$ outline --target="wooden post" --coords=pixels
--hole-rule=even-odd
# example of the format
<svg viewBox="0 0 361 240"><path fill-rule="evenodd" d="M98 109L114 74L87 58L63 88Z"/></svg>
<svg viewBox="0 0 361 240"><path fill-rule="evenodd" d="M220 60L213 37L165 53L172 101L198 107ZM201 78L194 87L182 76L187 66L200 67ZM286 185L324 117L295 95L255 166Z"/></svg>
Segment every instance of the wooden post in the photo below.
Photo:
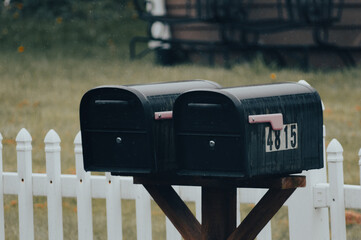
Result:
<svg viewBox="0 0 361 240"><path fill-rule="evenodd" d="M237 193L235 187L222 188L216 187L202 187L202 240L221 240L226 239L236 228L236 201L237 203L236 197Z"/></svg>

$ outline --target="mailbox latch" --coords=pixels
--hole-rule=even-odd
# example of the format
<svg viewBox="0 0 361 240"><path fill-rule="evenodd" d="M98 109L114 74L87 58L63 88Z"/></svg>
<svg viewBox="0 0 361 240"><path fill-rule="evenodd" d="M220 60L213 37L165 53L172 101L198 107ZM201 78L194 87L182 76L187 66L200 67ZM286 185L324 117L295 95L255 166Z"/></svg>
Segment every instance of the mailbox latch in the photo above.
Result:
<svg viewBox="0 0 361 240"><path fill-rule="evenodd" d="M250 115L249 118L249 123L251 124L260 123L264 123L269 122L271 125L273 130L282 130L283 128L283 117L282 113L278 113L274 114L268 114L254 115Z"/></svg>

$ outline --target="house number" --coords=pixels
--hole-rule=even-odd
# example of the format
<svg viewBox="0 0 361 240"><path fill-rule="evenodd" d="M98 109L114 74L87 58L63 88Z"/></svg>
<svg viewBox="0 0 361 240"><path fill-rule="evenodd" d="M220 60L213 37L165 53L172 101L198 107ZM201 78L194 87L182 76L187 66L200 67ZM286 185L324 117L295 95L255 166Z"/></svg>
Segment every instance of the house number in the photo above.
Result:
<svg viewBox="0 0 361 240"><path fill-rule="evenodd" d="M274 130L270 127L265 127L265 140L266 152L270 152L297 149L298 147L298 130L297 123L291 123L293 124L289 124L283 125L283 130Z"/></svg>

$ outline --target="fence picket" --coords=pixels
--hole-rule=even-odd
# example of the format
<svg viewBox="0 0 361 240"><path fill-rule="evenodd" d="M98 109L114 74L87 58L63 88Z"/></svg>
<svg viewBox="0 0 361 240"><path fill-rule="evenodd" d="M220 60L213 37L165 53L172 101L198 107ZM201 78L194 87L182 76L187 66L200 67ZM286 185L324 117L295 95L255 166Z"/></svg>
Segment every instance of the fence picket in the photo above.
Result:
<svg viewBox="0 0 361 240"><path fill-rule="evenodd" d="M134 185L134 189L136 192L136 215L137 235L137 239L140 240L152 240L152 236L151 215L151 203L150 196L146 191L143 186L139 185Z"/></svg>
<svg viewBox="0 0 361 240"><path fill-rule="evenodd" d="M3 168L2 151L3 146L2 144L2 140L3 138L1 132L0 135L0 239L5 239L4 220L4 196L3 177Z"/></svg>
<svg viewBox="0 0 361 240"><path fill-rule="evenodd" d="M237 190L238 197L237 204L239 207L241 203L256 203L263 197L267 190L263 189L249 189L241 188ZM268 240L272 239L271 225L271 221L269 221L259 234L258 234L256 239L259 240ZM241 214L239 213L240 220L238 221L241 221ZM253 196L248 196L251 195ZM246 217L245 215L244 218Z"/></svg>
<svg viewBox="0 0 361 240"><path fill-rule="evenodd" d="M313 201L314 185L327 182L326 169L325 164L326 160L325 149L325 144L326 130L324 125L323 128L324 169L304 171L301 174L306 176L306 187L304 188L297 189L287 202L289 206L288 208L289 220L289 229L290 239L297 240L309 239L314 240L330 240L329 231L329 226L328 219L329 217L327 208L315 208Z"/></svg>
<svg viewBox="0 0 361 240"><path fill-rule="evenodd" d="M270 220L267 224L257 236L257 240L270 240L272 239L271 222Z"/></svg>
<svg viewBox="0 0 361 240"><path fill-rule="evenodd" d="M361 147L358 153L359 159L359 163L358 161L359 166L360 180L360 186L361 184Z"/></svg>
<svg viewBox="0 0 361 240"><path fill-rule="evenodd" d="M123 240L122 229L122 223L121 200L121 190L120 177L116 176L111 176L111 173L106 173L106 202L107 224L107 234L109 240Z"/></svg>
<svg viewBox="0 0 361 240"><path fill-rule="evenodd" d="M178 231L174 226L171 221L170 221L168 217L166 217L166 239L169 240L181 240L182 238ZM179 195L180 191L180 187L178 186L173 186L174 189Z"/></svg>
<svg viewBox="0 0 361 240"><path fill-rule="evenodd" d="M47 185L47 194L48 216L48 231L49 239L54 240L63 240L63 227L62 206L61 183L61 172L60 153L61 149L60 144L61 140L57 133L53 130L50 130L47 134L44 140L45 145L46 161Z"/></svg>
<svg viewBox="0 0 361 240"><path fill-rule="evenodd" d="M77 201L77 206L78 228L78 240L92 240L93 238L92 210L91 185L90 173L85 171L83 165L83 161L81 140L81 136L80 131L76 136L74 141L75 149L74 147L76 165L76 169L77 181L76 185Z"/></svg>
<svg viewBox="0 0 361 240"><path fill-rule="evenodd" d="M336 240L342 240L346 239L345 210L344 189L343 166L343 149L340 143L334 138L330 143L327 149L328 159L327 157L328 163L329 175L330 197L331 197L330 202L331 226L331 238Z"/></svg>
<svg viewBox="0 0 361 240"><path fill-rule="evenodd" d="M16 138L17 146L16 148L17 152L17 163L18 173L19 189L18 196L19 218L19 240L33 240L34 238L33 202L32 179L32 147L31 143L32 139L28 131L25 128L21 129Z"/></svg>

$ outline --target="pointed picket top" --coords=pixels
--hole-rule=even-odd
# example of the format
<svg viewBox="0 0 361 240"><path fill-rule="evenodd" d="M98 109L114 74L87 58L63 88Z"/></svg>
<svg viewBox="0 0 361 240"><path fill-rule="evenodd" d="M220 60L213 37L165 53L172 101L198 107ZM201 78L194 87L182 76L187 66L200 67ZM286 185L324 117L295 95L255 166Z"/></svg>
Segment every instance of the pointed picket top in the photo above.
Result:
<svg viewBox="0 0 361 240"><path fill-rule="evenodd" d="M76 153L82 153L82 146L81 135L81 131L79 131L74 140L75 150L74 148L75 152Z"/></svg>
<svg viewBox="0 0 361 240"><path fill-rule="evenodd" d="M332 139L332 140L329 144L327 148L328 160L328 162L341 162L343 161L343 157L342 152L343 154L343 148L342 146L337 139Z"/></svg>
<svg viewBox="0 0 361 240"><path fill-rule="evenodd" d="M22 128L19 132L16 138L17 146L16 145L16 150L21 151L28 151L32 150L32 148L31 144L32 138L29 132L24 128Z"/></svg>
<svg viewBox="0 0 361 240"><path fill-rule="evenodd" d="M359 159L359 166L361 166L361 147L358 153ZM0 135L1 137L1 133Z"/></svg>
<svg viewBox="0 0 361 240"><path fill-rule="evenodd" d="M74 140L74 144L81 144L82 143L81 140L81 132L79 131L76 136Z"/></svg>
<svg viewBox="0 0 361 240"><path fill-rule="evenodd" d="M60 144L61 140L58 134L52 129L47 133L44 140L45 146L45 152L49 153L52 152L60 152L61 148L60 149Z"/></svg>
<svg viewBox="0 0 361 240"><path fill-rule="evenodd" d="M45 137L44 142L45 143L60 143L61 141L61 140L58 134L52 129L51 130L50 129Z"/></svg>
<svg viewBox="0 0 361 240"><path fill-rule="evenodd" d="M29 132L24 128L22 128L19 132L16 138L16 141L19 142L31 142L32 140L32 138Z"/></svg>
<svg viewBox="0 0 361 240"><path fill-rule="evenodd" d="M343 152L343 148L342 146L337 139L332 139L327 148L327 152L330 153L334 153Z"/></svg>
<svg viewBox="0 0 361 240"><path fill-rule="evenodd" d="M305 80L299 80L298 83L308 87L313 87ZM321 100L322 109L324 112L325 108L323 101Z"/></svg>

